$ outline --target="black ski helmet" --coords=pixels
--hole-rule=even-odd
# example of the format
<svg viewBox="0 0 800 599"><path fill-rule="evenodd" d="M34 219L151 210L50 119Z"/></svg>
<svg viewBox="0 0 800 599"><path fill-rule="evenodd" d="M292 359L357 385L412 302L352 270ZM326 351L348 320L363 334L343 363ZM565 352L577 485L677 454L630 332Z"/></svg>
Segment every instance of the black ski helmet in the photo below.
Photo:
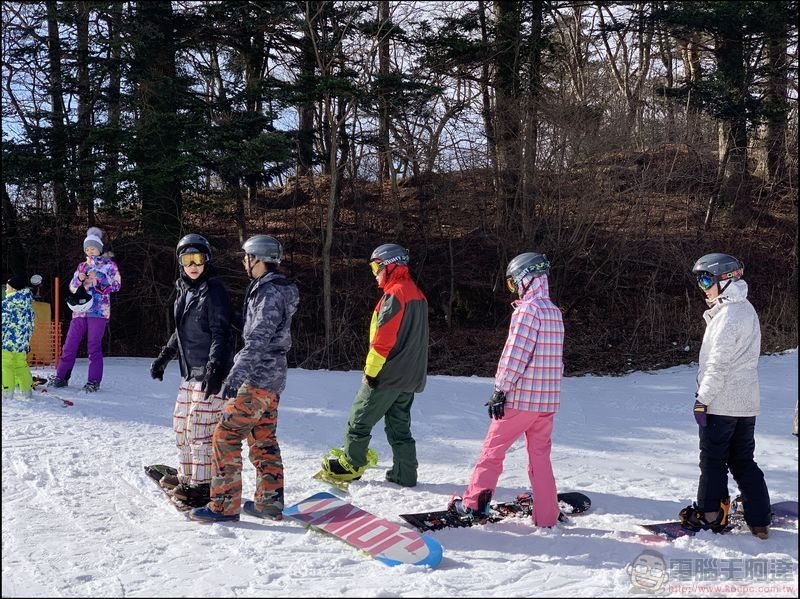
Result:
<svg viewBox="0 0 800 599"><path fill-rule="evenodd" d="M212 251L209 243L206 238L198 234L190 233L181 238L176 247L176 257L179 257L183 254L189 252L194 252L203 253L206 257L206 261L210 262L212 259Z"/></svg>
<svg viewBox="0 0 800 599"><path fill-rule="evenodd" d="M283 248L279 241L270 235L259 234L251 237L242 245L242 249L245 253L253 256L266 263L280 264L283 257Z"/></svg>
<svg viewBox="0 0 800 599"><path fill-rule="evenodd" d="M378 268L376 274L388 265L393 264L407 265L410 260L410 256L408 250L397 244L389 243L378 246L372 253L370 258L370 262L378 262Z"/></svg>
<svg viewBox="0 0 800 599"><path fill-rule="evenodd" d="M711 253L703 256L697 260L692 269L692 272L697 279L699 284L702 282L701 289L705 291L713 286L713 284L727 281L728 283L738 280L743 276L744 268L744 264L736 258L730 255L722 253Z"/></svg>
<svg viewBox="0 0 800 599"><path fill-rule="evenodd" d="M537 252L527 252L518 255L509 262L506 272L506 279L509 290L515 291L519 283L525 275L531 274L535 277L549 274L550 263L545 255Z"/></svg>
<svg viewBox="0 0 800 599"><path fill-rule="evenodd" d="M68 306L71 311L75 313L81 313L88 312L91 308L93 304L93 297L81 284L77 289L75 293L71 293L67 295L66 300Z"/></svg>

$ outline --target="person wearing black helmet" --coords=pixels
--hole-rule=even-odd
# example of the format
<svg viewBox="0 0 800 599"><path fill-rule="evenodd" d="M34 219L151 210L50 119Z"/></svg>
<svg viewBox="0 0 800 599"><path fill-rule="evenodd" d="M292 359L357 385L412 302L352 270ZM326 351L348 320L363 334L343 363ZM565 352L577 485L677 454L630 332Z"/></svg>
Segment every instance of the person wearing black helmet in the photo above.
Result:
<svg viewBox="0 0 800 599"><path fill-rule="evenodd" d="M506 452L519 437L524 436L528 459L528 475L535 501L532 515L535 526L552 527L559 520L560 512L557 500L557 490L550 458L552 433L555 416L560 406L560 393L563 368L563 349L564 329L562 313L550 298L548 276L550 265L546 255L536 252L525 252L511 260L506 270L507 289L520 297L514 304L508 334L495 375L493 392L487 404L490 422L479 457L464 496L453 496L447 508L463 519L484 519L488 514L489 504L502 471Z"/></svg>
<svg viewBox="0 0 800 599"><path fill-rule="evenodd" d="M423 391L426 383L429 339L428 306L426 298L411 278L408 266L409 251L397 244L389 243L377 247L372 253L369 264L377 284L384 292L374 309L370 326L370 346L366 357L362 382L352 404L344 438L344 448L334 448L322 464L325 476L334 481L346 482L359 479L368 465L377 465L377 455L369 447L372 429L380 419L384 419L386 436L393 453L393 466L385 473L386 480L404 487L416 486L418 465L415 442L411 430L411 409L415 394Z"/></svg>
<svg viewBox="0 0 800 599"><path fill-rule="evenodd" d="M763 473L754 460L754 429L760 409L760 394L757 368L761 349L761 335L758 315L747 298L748 287L743 278L744 264L734 257L723 253L711 253L701 257L692 268L692 272L709 308L703 315L706 327L699 355L699 366L693 413L699 427L700 477L696 501L679 512L683 527L694 531L705 530L720 532L727 526L730 503L727 476L729 469L740 490L745 520L753 534L760 538L767 538L770 521L770 497Z"/></svg>
<svg viewBox="0 0 800 599"><path fill-rule="evenodd" d="M242 338L243 346L234 359L234 363L223 384L222 395L227 400L223 408L223 414L213 433L213 474L211 482L211 501L204 507L194 508L189 514L192 519L208 522L239 521L241 510L258 518L281 519L284 505L284 469L276 433L279 401L286 384L287 370L287 354L291 346L291 322L300 301L297 287L278 271L283 255L283 248L276 238L268 235L254 235L243 244L243 266L251 281L244 295ZM249 448L249 458L256 471L255 499L242 503L242 442L246 438Z"/></svg>
<svg viewBox="0 0 800 599"><path fill-rule="evenodd" d="M175 254L180 274L175 284L178 293L174 303L174 317L175 327L168 341L150 367L150 374L153 379L162 380L168 362L177 356L181 375L181 379L173 412L173 428L176 439L178 466L176 474L163 476L158 482L178 500L190 506L203 506L209 501L212 470L212 453L211 438L215 427L221 416L224 400L219 394L222 382L231 365L231 313L229 293L222 279L215 275L211 246L205 237L193 233L184 236L177 244Z"/></svg>

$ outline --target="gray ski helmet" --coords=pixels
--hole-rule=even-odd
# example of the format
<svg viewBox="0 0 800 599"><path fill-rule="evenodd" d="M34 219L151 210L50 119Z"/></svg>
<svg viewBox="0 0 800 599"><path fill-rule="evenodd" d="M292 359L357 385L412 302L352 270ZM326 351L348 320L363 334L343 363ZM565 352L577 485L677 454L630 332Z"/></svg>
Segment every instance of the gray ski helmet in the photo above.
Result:
<svg viewBox="0 0 800 599"><path fill-rule="evenodd" d="M382 270L387 266L391 264L398 264L407 265L410 260L410 256L408 250L397 244L389 243L378 246L372 253L370 259L370 263L374 262L378 263L378 268L376 274Z"/></svg>
<svg viewBox="0 0 800 599"><path fill-rule="evenodd" d="M527 252L519 255L512 259L509 263L506 272L506 279L508 287L511 291L515 291L519 283L525 275L530 274L536 277L548 274L550 267L550 263L545 255L537 252Z"/></svg>
<svg viewBox="0 0 800 599"><path fill-rule="evenodd" d="M267 263L280 264L283 257L283 248L279 241L273 237L268 235L261 234L250 237L243 245L242 249L245 253L253 256Z"/></svg>
<svg viewBox="0 0 800 599"><path fill-rule="evenodd" d="M190 233L181 238L176 247L176 257L179 257L183 254L189 252L197 252L205 254L207 262L212 260L212 253L210 245L206 238L198 234Z"/></svg>
<svg viewBox="0 0 800 599"><path fill-rule="evenodd" d="M702 281L703 285L700 287L705 290L709 288L715 283L722 281L734 281L739 279L743 276L744 270L744 264L736 258L730 255L722 253L711 253L703 256L697 260L692 269L692 273L698 278L698 284L704 275L711 275L708 279Z"/></svg>

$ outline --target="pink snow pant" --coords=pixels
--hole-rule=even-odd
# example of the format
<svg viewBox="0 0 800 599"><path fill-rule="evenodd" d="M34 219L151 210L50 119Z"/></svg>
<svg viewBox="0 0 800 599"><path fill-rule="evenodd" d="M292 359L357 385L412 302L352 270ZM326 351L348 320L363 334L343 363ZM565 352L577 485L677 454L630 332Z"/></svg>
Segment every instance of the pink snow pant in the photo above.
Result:
<svg viewBox="0 0 800 599"><path fill-rule="evenodd" d="M87 382L101 383L103 376L103 363L102 342L108 321L105 317L73 317L71 321L57 369L57 376L62 379L69 380L76 359L79 346L84 336L87 335L87 351L89 364Z"/></svg>
<svg viewBox="0 0 800 599"><path fill-rule="evenodd" d="M537 526L550 527L556 524L560 511L558 504L556 487L550 459L551 439L555 413L526 411L506 408L504 417L500 420L492 420L484 440L483 446L468 487L463 497L463 506L475 510L478 506L478 497L482 490L490 489L494 495L498 480L503 470L503 463L508 449L524 433L528 457L528 474L534 498L533 520Z"/></svg>

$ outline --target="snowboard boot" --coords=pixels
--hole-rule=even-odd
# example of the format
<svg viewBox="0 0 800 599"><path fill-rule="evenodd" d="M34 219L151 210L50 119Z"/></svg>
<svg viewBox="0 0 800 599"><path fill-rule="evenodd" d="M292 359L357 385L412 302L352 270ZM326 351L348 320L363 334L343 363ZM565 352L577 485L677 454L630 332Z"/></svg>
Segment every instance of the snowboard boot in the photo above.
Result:
<svg viewBox="0 0 800 599"><path fill-rule="evenodd" d="M725 497L720 503L720 509L713 512L703 512L699 510L696 503L686 507L680 511L679 516L682 526L687 529L696 532L703 530L710 530L716 533L723 533L728 524L728 516L730 505L730 497Z"/></svg>
<svg viewBox="0 0 800 599"><path fill-rule="evenodd" d="M202 507L207 505L210 501L210 483L194 484L180 483L172 489L171 494L173 498L191 507Z"/></svg>
<svg viewBox="0 0 800 599"><path fill-rule="evenodd" d="M55 388L62 388L68 386L68 379L63 379L54 374L50 376L47 380L47 386Z"/></svg>
<svg viewBox="0 0 800 599"><path fill-rule="evenodd" d="M386 471L385 476L385 481L404 487L413 487L417 484L406 484L402 483L396 479L393 473L392 469Z"/></svg>
<svg viewBox="0 0 800 599"><path fill-rule="evenodd" d="M348 482L360 479L367 467L376 467L378 460L377 453L372 449L368 449L367 454L367 462L364 466L356 467L351 464L345 455L344 450L338 448L330 449L330 455L323 459L322 468L328 478L337 481Z"/></svg>
<svg viewBox="0 0 800 599"><path fill-rule="evenodd" d="M477 507L474 510L467 507L463 504L463 500L461 496L453 496L447 506L447 510L453 513L462 519L474 520L478 522L483 522L488 519L491 511L490 503L493 491L486 489L479 494Z"/></svg>
<svg viewBox="0 0 800 599"><path fill-rule="evenodd" d="M270 519L276 521L282 520L283 516L283 506L278 503L273 503L265 505L262 509L258 509L254 501L245 501L242 507L242 511L252 516L263 519Z"/></svg>
<svg viewBox="0 0 800 599"><path fill-rule="evenodd" d="M769 535L768 528L767 526L752 526L748 525L750 532L755 536L763 540L768 539Z"/></svg>
<svg viewBox="0 0 800 599"><path fill-rule="evenodd" d="M158 481L160 486L167 491L171 491L181 483L177 475L178 474L165 474Z"/></svg>
<svg viewBox="0 0 800 599"><path fill-rule="evenodd" d="M99 390L100 383L95 381L88 381L83 387L83 391L87 393L93 393Z"/></svg>
<svg viewBox="0 0 800 599"><path fill-rule="evenodd" d="M146 475L158 483L164 477L168 475L177 475L177 471L175 468L162 464L156 464L152 465L146 466L144 468Z"/></svg>
<svg viewBox="0 0 800 599"><path fill-rule="evenodd" d="M199 521L213 523L218 522L237 521L241 520L239 514L225 515L223 513L217 512L207 507L197 507L188 512L189 518Z"/></svg>
<svg viewBox="0 0 800 599"><path fill-rule="evenodd" d="M360 479L366 469L366 465L357 468L350 464L344 456L340 457L331 457L324 458L322 467L328 477L334 480L346 482L352 481Z"/></svg>

